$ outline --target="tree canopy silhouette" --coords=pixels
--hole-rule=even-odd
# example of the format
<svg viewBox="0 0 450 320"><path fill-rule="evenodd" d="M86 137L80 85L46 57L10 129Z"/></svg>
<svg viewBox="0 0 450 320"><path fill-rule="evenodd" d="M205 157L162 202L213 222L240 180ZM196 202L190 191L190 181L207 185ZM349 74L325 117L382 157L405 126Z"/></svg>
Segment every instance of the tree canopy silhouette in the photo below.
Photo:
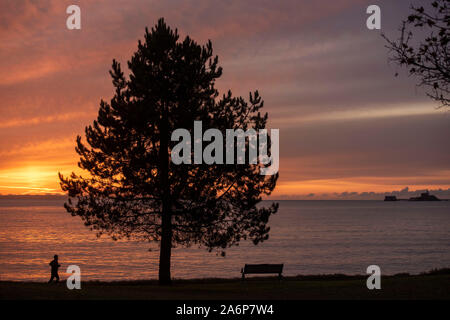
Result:
<svg viewBox="0 0 450 320"><path fill-rule="evenodd" d="M192 132L194 120L201 120L204 127L222 130L241 128L265 129L268 116L260 113L263 102L257 91L250 94L248 102L241 97L233 97L231 90L220 96L214 82L223 74L217 56L213 56L212 44L200 45L187 36L183 41L179 41L179 35L161 19L153 29L145 31L145 41L139 41L137 50L128 63L129 77L125 76L119 63L113 59L111 75L115 93L110 103L101 100L97 119L85 129L86 143L78 135L76 149L80 157L78 165L89 173L86 178L74 173L69 177L60 176L62 190L68 192L69 199L65 204L66 210L74 216L80 216L87 225L99 235L106 234L115 239L124 238L160 242L159 280L161 284L171 283L170 268L171 248L177 245L189 246L193 244L205 246L209 251L216 250L224 254L225 249L248 238L256 244L269 238L268 219L278 208L277 202L264 206L260 203L262 195L269 195L275 187L278 175L268 176L259 174L263 165L174 164L169 160L173 144L169 136L174 129L185 128Z"/></svg>
<svg viewBox="0 0 450 320"><path fill-rule="evenodd" d="M419 85L428 88L427 95L436 101L440 102L441 106L450 106L450 54L449 50L450 32L450 0L437 0L432 2L430 8L426 10L423 6L417 7L412 7L413 13L408 16L407 20L403 21L401 29L401 34L398 40L389 40L384 34L383 36L387 42L387 47L390 51L391 55L391 60L401 66L406 66L409 70L409 74L419 78Z"/></svg>

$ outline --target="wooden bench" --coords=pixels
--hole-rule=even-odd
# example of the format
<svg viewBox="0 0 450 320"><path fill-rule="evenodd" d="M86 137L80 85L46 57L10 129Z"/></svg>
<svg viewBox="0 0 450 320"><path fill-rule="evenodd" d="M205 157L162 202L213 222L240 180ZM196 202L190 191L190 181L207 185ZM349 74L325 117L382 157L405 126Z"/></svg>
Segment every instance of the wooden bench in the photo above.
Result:
<svg viewBox="0 0 450 320"><path fill-rule="evenodd" d="M284 264L245 264L244 268L241 269L242 277L243 281L245 278L245 274L278 274L279 279L281 280L282 276L282 272Z"/></svg>

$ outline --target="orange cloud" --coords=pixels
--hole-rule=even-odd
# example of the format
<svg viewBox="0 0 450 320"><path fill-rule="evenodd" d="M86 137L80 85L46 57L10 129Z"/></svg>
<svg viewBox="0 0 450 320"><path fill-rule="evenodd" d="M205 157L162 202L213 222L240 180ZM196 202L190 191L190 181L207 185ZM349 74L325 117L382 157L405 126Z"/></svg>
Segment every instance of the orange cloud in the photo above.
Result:
<svg viewBox="0 0 450 320"><path fill-rule="evenodd" d="M0 123L0 128L6 128L26 126L33 125L39 125L47 123L57 122L64 121L73 121L79 119L83 119L87 118L91 119L95 118L95 113L82 111L77 112L60 114L50 116L34 117L35 118L21 119L19 118L7 120Z"/></svg>

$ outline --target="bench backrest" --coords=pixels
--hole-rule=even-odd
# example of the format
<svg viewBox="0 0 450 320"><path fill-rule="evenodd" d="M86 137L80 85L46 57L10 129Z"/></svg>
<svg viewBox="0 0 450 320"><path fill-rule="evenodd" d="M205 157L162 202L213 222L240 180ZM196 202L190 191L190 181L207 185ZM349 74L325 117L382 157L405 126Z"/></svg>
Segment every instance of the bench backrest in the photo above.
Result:
<svg viewBox="0 0 450 320"><path fill-rule="evenodd" d="M272 273L276 273L281 274L283 269L283 264L245 264L243 271L244 274L255 274Z"/></svg>

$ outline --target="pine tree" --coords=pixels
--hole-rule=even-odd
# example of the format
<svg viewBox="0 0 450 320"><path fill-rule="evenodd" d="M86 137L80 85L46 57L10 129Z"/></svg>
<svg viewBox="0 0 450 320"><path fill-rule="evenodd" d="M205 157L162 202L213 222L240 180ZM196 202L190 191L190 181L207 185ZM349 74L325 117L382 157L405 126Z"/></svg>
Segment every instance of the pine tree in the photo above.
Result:
<svg viewBox="0 0 450 320"><path fill-rule="evenodd" d="M146 29L144 42L139 41L137 50L128 63L129 77L125 76L120 64L114 59L110 73L116 91L110 102L101 101L97 119L85 129L86 143L78 135L76 150L80 157L78 165L90 174L86 178L72 173L70 177L60 176L62 190L68 192L69 199L65 204L66 210L74 216L80 216L87 226L96 231L98 236L105 234L115 239L123 238L160 242L159 281L162 285L170 283L170 268L171 248L177 245L188 246L195 244L205 246L209 251L216 250L224 254L225 249L246 239L252 240L255 245L268 238L269 228L267 224L270 216L278 210L277 202L264 207L260 202L262 195L269 195L275 187L278 175L268 176L260 175L261 165L173 164L170 160L170 151L174 144L171 140L171 132L178 128L186 128L192 132L194 121L201 120L205 128L216 128L223 131L228 128L253 128L257 130L265 128L268 116L260 114L263 102L257 91L250 95L248 103L241 97L233 97L230 91L220 97L214 81L222 75L222 69L218 65L218 56L213 57L211 41L202 47L188 37L180 42L177 30L173 31L161 18L150 32Z"/></svg>

